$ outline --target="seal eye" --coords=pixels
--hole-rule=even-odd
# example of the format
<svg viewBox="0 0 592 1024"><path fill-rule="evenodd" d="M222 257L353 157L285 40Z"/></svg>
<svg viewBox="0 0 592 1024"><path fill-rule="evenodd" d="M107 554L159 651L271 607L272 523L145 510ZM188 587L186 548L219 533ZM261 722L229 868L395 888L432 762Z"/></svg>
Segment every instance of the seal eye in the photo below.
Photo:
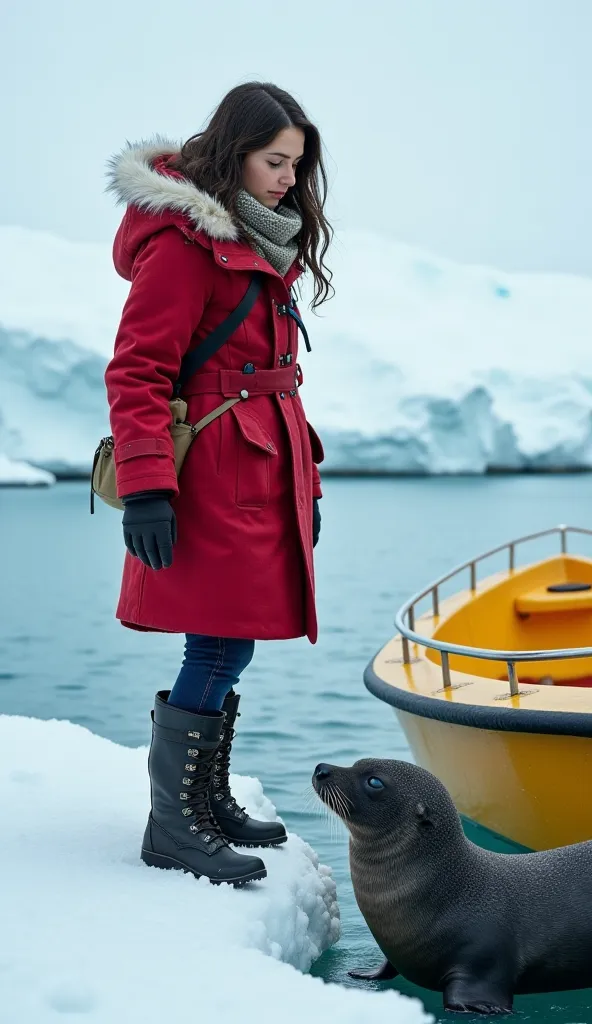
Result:
<svg viewBox="0 0 592 1024"><path fill-rule="evenodd" d="M378 790L383 789L384 785L382 781L376 777L370 777L367 781L368 786L373 789Z"/></svg>

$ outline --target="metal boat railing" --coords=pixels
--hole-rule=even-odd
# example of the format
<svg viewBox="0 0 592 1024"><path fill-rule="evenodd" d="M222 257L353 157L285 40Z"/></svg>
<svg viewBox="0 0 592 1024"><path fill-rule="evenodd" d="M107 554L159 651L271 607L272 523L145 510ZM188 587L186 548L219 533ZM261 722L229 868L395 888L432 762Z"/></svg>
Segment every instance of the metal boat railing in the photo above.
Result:
<svg viewBox="0 0 592 1024"><path fill-rule="evenodd" d="M440 586L465 570L469 570L470 586L471 591L477 591L477 566L485 559L507 550L509 558L508 571L515 570L515 556L517 546L536 539L557 534L560 538L560 550L562 554L567 553L567 537L570 532L592 536L592 530L564 525L559 526L516 539L488 551L460 565L431 584L424 590L412 596L398 611L395 618L395 625L402 637L403 657L404 664L411 664L410 642L440 652L443 683L445 689L451 687L449 656L455 654L506 663L511 696L519 695L516 663L588 657L592 657L592 647L526 651L493 650L450 643L423 636L415 631L415 610L418 603L431 593L433 617L439 616Z"/></svg>

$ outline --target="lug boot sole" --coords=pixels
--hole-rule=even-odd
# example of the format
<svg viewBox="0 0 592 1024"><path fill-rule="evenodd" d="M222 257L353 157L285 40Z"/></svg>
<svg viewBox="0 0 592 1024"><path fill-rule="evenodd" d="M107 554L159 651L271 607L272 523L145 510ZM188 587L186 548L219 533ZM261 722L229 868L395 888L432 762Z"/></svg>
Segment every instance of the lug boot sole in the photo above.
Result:
<svg viewBox="0 0 592 1024"><path fill-rule="evenodd" d="M273 839L255 842L250 842L234 839L227 835L222 831L224 838L233 846L244 848L268 848L278 846L286 842L287 840L287 835Z"/></svg>
<svg viewBox="0 0 592 1024"><path fill-rule="evenodd" d="M235 887L239 887L249 882L266 878L268 871L264 868L246 875L242 875L236 878L228 878L216 879L201 875L182 862L172 857L142 848L141 855L142 861L149 866L165 869L174 869L183 871L192 874L195 878L208 877L211 884L230 884Z"/></svg>

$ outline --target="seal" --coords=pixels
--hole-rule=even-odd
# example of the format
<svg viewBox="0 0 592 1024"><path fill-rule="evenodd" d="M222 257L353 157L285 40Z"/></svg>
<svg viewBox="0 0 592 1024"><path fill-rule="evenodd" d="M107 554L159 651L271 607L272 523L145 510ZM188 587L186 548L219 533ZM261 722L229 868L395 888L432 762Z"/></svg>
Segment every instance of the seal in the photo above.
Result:
<svg viewBox="0 0 592 1024"><path fill-rule="evenodd" d="M442 993L446 1010L490 1015L512 1012L513 995L592 987L592 841L529 854L503 854L486 851L467 840L449 792L431 773L409 762L364 758L349 768L320 763L313 772L313 787L325 804L345 822L350 834L350 869L357 904L387 961L376 971L350 971L353 977L386 981L399 973L415 984Z"/></svg>

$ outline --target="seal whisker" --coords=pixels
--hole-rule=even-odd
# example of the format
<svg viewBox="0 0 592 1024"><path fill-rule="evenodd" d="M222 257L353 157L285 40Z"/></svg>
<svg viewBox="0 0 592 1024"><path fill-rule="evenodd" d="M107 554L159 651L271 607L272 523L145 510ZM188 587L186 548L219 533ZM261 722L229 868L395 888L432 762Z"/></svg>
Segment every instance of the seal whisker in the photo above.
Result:
<svg viewBox="0 0 592 1024"><path fill-rule="evenodd" d="M339 815L339 799L335 790L335 785L332 784L330 787L331 799L331 809L333 813Z"/></svg>
<svg viewBox="0 0 592 1024"><path fill-rule="evenodd" d="M323 809L326 812L334 810L332 800L332 792L330 786L326 783L319 791L318 795L321 801Z"/></svg>
<svg viewBox="0 0 592 1024"><path fill-rule="evenodd" d="M322 795L316 791L312 785L303 790L301 794L301 805L304 813L314 814L315 817L321 817L327 823L331 840L336 840L340 838L336 815L332 811L325 801Z"/></svg>
<svg viewBox="0 0 592 1024"><path fill-rule="evenodd" d="M330 837L332 842L338 841L339 837L339 830L338 826L339 818L335 813L330 812L329 808L327 808L327 814L326 819L328 823Z"/></svg>
<svg viewBox="0 0 592 1024"><path fill-rule="evenodd" d="M335 805L335 811L340 817L344 817L344 804L340 793L337 787L335 787L333 793L333 797Z"/></svg>
<svg viewBox="0 0 592 1024"><path fill-rule="evenodd" d="M334 816L331 814L331 810L327 800L327 796L326 787L319 790L317 794L318 798L318 814L322 817L329 827L332 838L333 838L333 830Z"/></svg>
<svg viewBox="0 0 592 1024"><path fill-rule="evenodd" d="M339 808L338 807L334 784L330 784L326 786L327 803L326 807L331 839L336 841L341 838L338 823L342 820Z"/></svg>
<svg viewBox="0 0 592 1024"><path fill-rule="evenodd" d="M334 787L336 797L339 801L342 811L342 817L345 818L349 817L350 811L353 807L353 803L336 784Z"/></svg>
<svg viewBox="0 0 592 1024"><path fill-rule="evenodd" d="M332 810L331 801L331 795L330 790L328 785L326 785L320 789L318 794L322 802L323 808L325 810Z"/></svg>
<svg viewBox="0 0 592 1024"><path fill-rule="evenodd" d="M319 802L317 794L311 784L301 793L301 805L306 812L312 812L316 814L320 812Z"/></svg>
<svg viewBox="0 0 592 1024"><path fill-rule="evenodd" d="M333 812L329 817L331 839L338 840L342 839L341 831L338 826L338 821L343 823L344 817L342 804L334 783L328 783L323 787L321 798L325 802L327 809Z"/></svg>
<svg viewBox="0 0 592 1024"><path fill-rule="evenodd" d="M345 805L349 804L349 805L352 809L353 805L353 801L342 791L344 790L338 790L341 795L344 801Z"/></svg>

